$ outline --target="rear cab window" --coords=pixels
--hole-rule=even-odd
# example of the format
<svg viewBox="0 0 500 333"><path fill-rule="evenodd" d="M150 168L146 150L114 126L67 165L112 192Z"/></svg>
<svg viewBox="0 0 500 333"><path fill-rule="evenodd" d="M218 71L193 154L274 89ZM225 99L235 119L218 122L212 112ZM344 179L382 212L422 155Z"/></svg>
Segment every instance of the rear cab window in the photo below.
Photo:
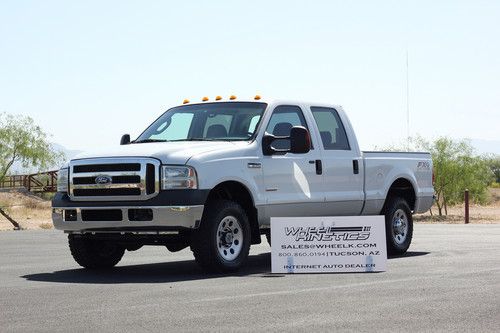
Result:
<svg viewBox="0 0 500 333"><path fill-rule="evenodd" d="M316 107L312 106L310 108L318 128L323 146L324 150L351 150L350 146L344 126L337 112L334 108L326 107Z"/></svg>

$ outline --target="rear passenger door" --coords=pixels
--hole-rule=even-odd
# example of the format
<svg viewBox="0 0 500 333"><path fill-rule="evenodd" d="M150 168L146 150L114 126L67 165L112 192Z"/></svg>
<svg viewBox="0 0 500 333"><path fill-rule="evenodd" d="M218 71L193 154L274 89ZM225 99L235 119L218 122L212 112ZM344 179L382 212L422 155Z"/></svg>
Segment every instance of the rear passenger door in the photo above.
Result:
<svg viewBox="0 0 500 333"><path fill-rule="evenodd" d="M361 213L364 200L363 183L362 166L358 164L363 162L357 150L352 149L344 126L338 112L334 108L328 107L317 107L311 106L311 110L320 134L321 139L324 185L323 189L327 206L328 215L357 215Z"/></svg>

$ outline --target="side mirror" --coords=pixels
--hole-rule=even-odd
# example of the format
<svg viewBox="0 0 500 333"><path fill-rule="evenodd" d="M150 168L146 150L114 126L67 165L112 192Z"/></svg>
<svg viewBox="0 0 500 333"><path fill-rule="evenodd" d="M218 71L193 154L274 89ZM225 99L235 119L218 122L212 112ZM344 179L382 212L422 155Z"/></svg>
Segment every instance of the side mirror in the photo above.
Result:
<svg viewBox="0 0 500 333"><path fill-rule="evenodd" d="M120 145L126 145L130 143L130 136L129 134L126 134L122 135L120 142Z"/></svg>
<svg viewBox="0 0 500 333"><path fill-rule="evenodd" d="M262 147L264 156L269 156L278 153L285 153L289 152L297 154L303 154L309 152L311 148L311 144L309 132L305 127L301 126L295 126L291 128L290 136L275 136L271 134L267 133L263 136L262 141ZM290 149L276 149L271 146L273 142L278 139L283 140L290 140Z"/></svg>
<svg viewBox="0 0 500 333"><path fill-rule="evenodd" d="M311 148L311 143L310 136L308 130L304 127L300 126L292 127L290 135L290 152L296 154L304 154L309 152Z"/></svg>
<svg viewBox="0 0 500 333"><path fill-rule="evenodd" d="M277 138L273 135L266 132L263 137L262 140L262 145L263 155L268 156L273 155L276 151L272 146L273 141Z"/></svg>

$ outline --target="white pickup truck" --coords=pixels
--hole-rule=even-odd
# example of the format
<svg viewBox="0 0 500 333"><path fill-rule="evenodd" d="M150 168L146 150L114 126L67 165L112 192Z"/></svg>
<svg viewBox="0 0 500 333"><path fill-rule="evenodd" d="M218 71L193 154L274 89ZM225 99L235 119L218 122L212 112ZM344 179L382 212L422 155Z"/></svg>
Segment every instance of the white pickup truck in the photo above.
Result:
<svg viewBox="0 0 500 333"><path fill-rule="evenodd" d="M233 95L229 101L220 100L188 103L171 108L154 121L137 139L130 141L130 135L123 135L120 146L82 154L73 159L59 171L58 192L52 201L54 226L68 233L70 250L77 263L86 268L107 268L118 264L126 250L133 251L145 245L163 245L173 252L190 246L197 262L208 271L234 271L246 262L251 244L260 244L262 235L269 237L270 217L308 216L385 215L388 252L394 254L404 253L410 245L413 231L412 213L428 211L433 202L432 163L429 153L360 152L353 128L341 106L327 104L286 101L262 101L258 95L254 100L236 101Z"/></svg>

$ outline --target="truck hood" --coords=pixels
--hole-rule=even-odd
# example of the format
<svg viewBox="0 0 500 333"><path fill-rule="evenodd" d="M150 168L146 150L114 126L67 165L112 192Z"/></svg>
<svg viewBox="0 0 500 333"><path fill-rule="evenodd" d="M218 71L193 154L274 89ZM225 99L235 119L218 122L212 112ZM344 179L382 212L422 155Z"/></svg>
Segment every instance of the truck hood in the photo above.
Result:
<svg viewBox="0 0 500 333"><path fill-rule="evenodd" d="M215 151L220 151L233 149L238 145L243 144L247 145L247 142L210 141L196 142L198 141L183 141L179 142L142 143L117 146L105 149L100 149L79 154L72 159L78 159L97 158L120 157L151 157L159 159L164 164L177 164L181 165L186 164L189 159L195 155Z"/></svg>

